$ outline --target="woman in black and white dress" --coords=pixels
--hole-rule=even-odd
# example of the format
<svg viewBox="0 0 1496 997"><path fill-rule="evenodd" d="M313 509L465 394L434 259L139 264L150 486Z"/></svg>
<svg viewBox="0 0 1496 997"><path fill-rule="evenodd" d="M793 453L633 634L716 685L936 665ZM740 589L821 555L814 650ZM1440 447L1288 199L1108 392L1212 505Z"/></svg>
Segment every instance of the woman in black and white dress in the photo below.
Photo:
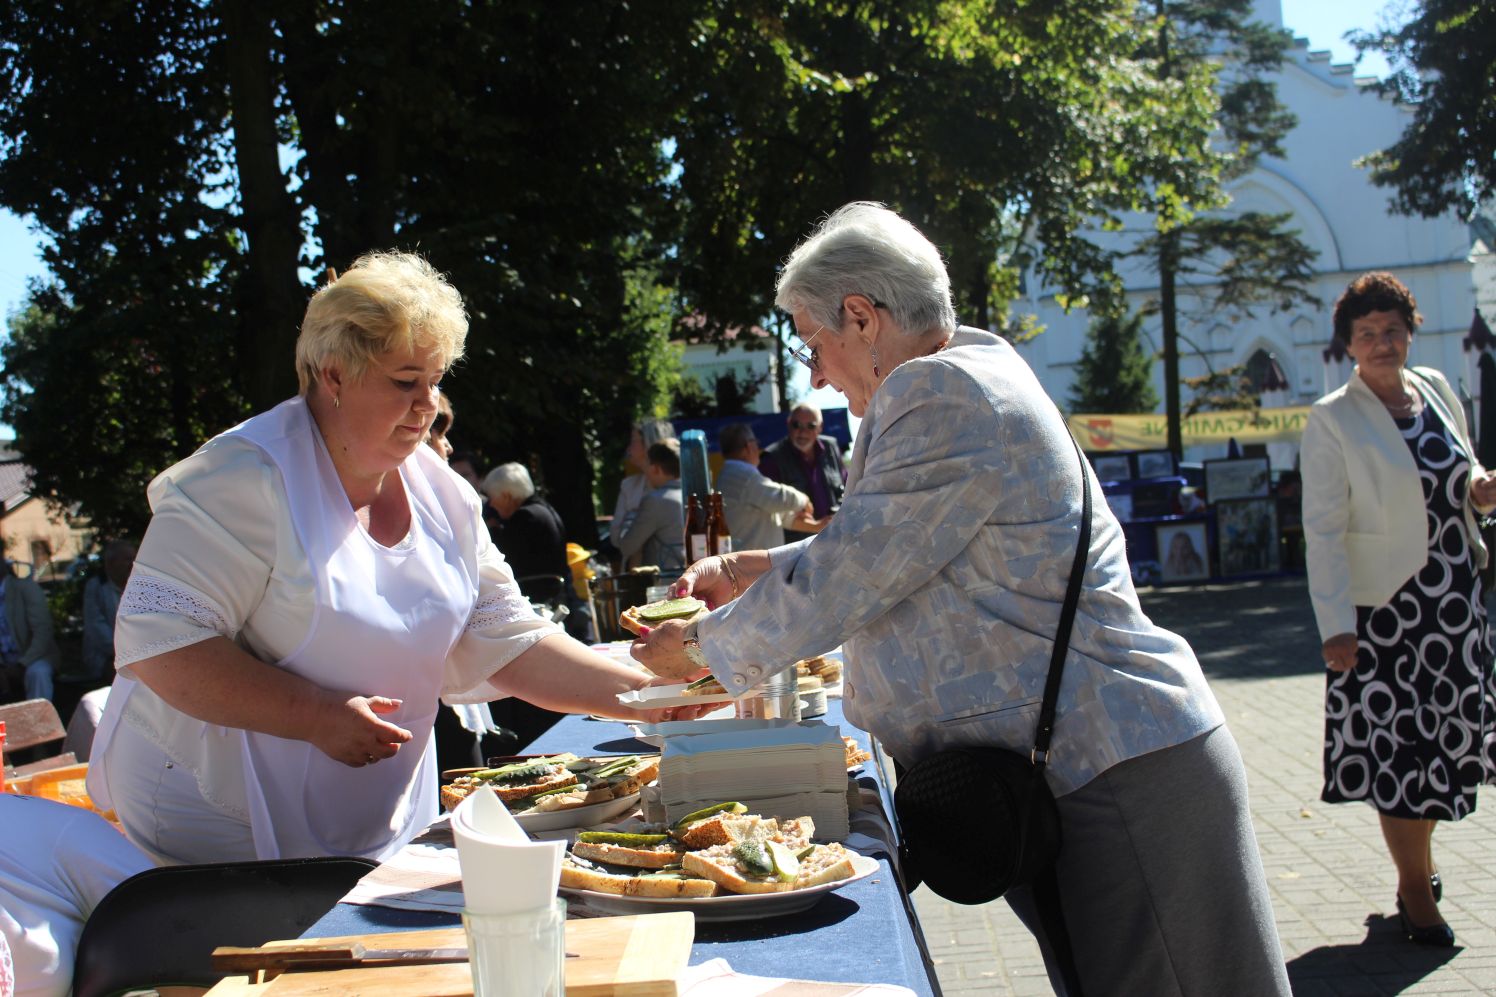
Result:
<svg viewBox="0 0 1496 997"><path fill-rule="evenodd" d="M1476 788L1496 774L1496 685L1493 681L1488 628L1478 571L1488 556L1476 524L1476 514L1496 506L1496 477L1476 462L1461 404L1437 370L1405 367L1418 315L1413 294L1390 273L1367 273L1353 281L1334 305L1334 333L1358 365L1347 384L1314 404L1302 444L1304 524L1311 594L1328 669L1323 799L1328 802L1367 801L1375 807L1398 875L1397 908L1406 936L1421 944L1452 946L1455 937L1436 906L1443 892L1430 846L1437 820L1459 820L1474 810Z"/></svg>

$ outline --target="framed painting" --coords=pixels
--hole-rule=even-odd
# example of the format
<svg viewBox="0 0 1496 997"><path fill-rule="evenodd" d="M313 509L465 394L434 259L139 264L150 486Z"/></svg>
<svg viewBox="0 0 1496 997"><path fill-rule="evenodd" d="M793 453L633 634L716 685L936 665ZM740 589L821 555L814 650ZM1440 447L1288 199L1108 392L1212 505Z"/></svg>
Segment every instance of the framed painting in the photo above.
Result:
<svg viewBox="0 0 1496 997"><path fill-rule="evenodd" d="M1270 489L1270 467L1267 457L1205 460L1204 469L1206 499L1211 504L1239 499L1267 497Z"/></svg>
<svg viewBox="0 0 1496 997"><path fill-rule="evenodd" d="M1131 458L1129 454L1101 454L1091 457L1091 464L1099 481L1123 481L1133 478L1132 471Z"/></svg>
<svg viewBox="0 0 1496 997"><path fill-rule="evenodd" d="M1155 540L1161 581L1166 584L1205 579L1209 577L1206 524L1203 520L1183 523L1160 524L1155 527Z"/></svg>
<svg viewBox="0 0 1496 997"><path fill-rule="evenodd" d="M1138 478L1168 477L1174 474L1174 462L1172 453L1167 450L1140 451L1134 455Z"/></svg>
<svg viewBox="0 0 1496 997"><path fill-rule="evenodd" d="M1217 519L1217 547L1220 576L1226 577L1280 571L1280 539L1276 499L1262 498L1213 503Z"/></svg>

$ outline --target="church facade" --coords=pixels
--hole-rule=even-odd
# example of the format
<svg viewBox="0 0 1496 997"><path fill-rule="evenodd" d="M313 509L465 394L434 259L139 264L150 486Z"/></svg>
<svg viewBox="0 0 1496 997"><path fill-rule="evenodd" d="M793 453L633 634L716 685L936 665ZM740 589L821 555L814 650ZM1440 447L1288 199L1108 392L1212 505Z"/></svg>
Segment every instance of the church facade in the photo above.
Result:
<svg viewBox="0 0 1496 997"><path fill-rule="evenodd" d="M1328 53L1310 51L1306 40L1296 40L1275 77L1279 100L1297 117L1297 125L1283 142L1284 158L1264 158L1256 169L1233 185L1230 212L1289 213L1301 239L1314 251L1312 291L1320 302L1299 304L1290 312L1206 312L1181 284L1179 313L1181 377L1191 377L1270 357L1282 371L1287 388L1273 393L1276 404L1303 405L1345 382L1351 363L1329 353L1333 301L1354 276L1369 270L1390 270L1414 291L1424 322L1413 340L1411 363L1438 368L1469 394L1477 393L1476 354L1463 347L1477 303L1471 256L1484 250L1467 224L1452 214L1430 220L1393 213L1388 190L1374 186L1354 161L1397 140L1410 113L1370 90L1349 65L1332 65ZM1066 405L1091 317L1083 308L1065 312L1055 300L1054 291L1030 276L1031 296L1017 307L1032 309L1046 331L1020 348L1053 398ZM1153 271L1139 266L1125 274L1130 307L1134 312L1158 296L1158 278ZM1258 0L1257 18L1282 26L1279 0ZM1155 315L1145 322L1145 349L1162 351L1160 322ZM1152 223L1139 217L1128 230L1143 233ZM1155 376L1160 398L1164 395L1161 358Z"/></svg>

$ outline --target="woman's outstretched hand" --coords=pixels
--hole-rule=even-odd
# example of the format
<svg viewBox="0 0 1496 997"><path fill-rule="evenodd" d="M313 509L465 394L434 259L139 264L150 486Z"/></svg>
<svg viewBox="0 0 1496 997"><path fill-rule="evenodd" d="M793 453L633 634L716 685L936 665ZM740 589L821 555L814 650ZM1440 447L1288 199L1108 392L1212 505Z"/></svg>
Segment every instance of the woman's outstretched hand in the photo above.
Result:
<svg viewBox="0 0 1496 997"><path fill-rule="evenodd" d="M630 655L657 676L671 682L690 681L705 674L706 670L698 663L692 661L685 653L684 640L688 624L680 620L667 620L652 628L643 628L630 649Z"/></svg>
<svg viewBox="0 0 1496 997"><path fill-rule="evenodd" d="M690 596L705 602L712 610L732 600L738 594L721 555L715 555L703 559L690 566L673 585L671 591L673 596L678 598Z"/></svg>

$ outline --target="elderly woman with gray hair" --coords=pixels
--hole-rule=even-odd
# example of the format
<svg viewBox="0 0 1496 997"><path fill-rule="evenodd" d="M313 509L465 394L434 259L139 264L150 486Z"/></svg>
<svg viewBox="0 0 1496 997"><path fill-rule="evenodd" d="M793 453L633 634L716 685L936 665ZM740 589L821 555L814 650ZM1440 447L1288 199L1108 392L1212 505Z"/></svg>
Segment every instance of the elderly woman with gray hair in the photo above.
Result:
<svg viewBox="0 0 1496 997"><path fill-rule="evenodd" d="M206 862L340 854L384 858L437 817L437 781L431 732L439 701L464 704L515 695L556 711L618 713L617 694L646 684L640 673L595 654L534 613L482 525L478 497L424 441L437 411L439 382L463 351L468 322L458 292L421 258L403 253L373 253L312 296L296 347L300 394L220 435L151 482L153 516L119 607L116 628L116 680L98 734L88 780L93 800L116 811L127 835L159 862Z"/></svg>
<svg viewBox="0 0 1496 997"><path fill-rule="evenodd" d="M832 214L791 256L778 279L777 304L792 316L814 387L831 386L861 418L841 508L824 532L794 544L703 559L676 584L717 608L689 624L666 621L635 643L635 657L663 676L692 677L708 669L732 692L741 693L798 659L845 647L845 715L878 738L906 767L951 746L987 746L1028 753L1077 540L1083 487L1091 488L1092 528L1045 777L1058 802L1062 842L1053 876L1010 890L1006 898L1037 936L1058 993L1074 981L1085 994L1287 995L1289 987L1251 822L1241 756L1188 644L1145 617L1130 580L1122 531L1090 474L1088 483L1062 417L1021 357L1000 337L955 323L947 271L937 249L907 221L877 204L853 203ZM1063 957L1066 939L1035 911L1057 897L1073 960Z"/></svg>
<svg viewBox="0 0 1496 997"><path fill-rule="evenodd" d="M493 537L493 541L513 571L522 592L534 601L549 601L564 597L571 576L566 555L564 523L557 510L537 494L530 474L523 464L512 462L495 467L484 479L481 487L490 505L497 513L501 522Z"/></svg>

